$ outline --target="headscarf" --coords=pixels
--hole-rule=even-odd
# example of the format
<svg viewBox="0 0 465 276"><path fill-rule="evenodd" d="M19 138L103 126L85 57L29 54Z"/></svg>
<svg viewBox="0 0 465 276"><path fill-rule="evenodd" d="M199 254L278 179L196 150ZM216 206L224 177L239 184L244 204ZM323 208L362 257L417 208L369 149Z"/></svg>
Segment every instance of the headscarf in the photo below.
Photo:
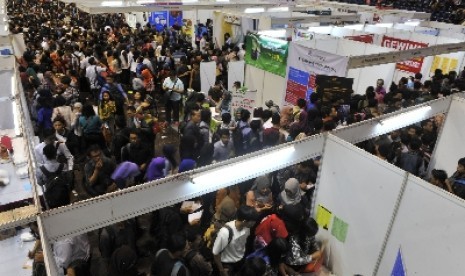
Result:
<svg viewBox="0 0 465 276"><path fill-rule="evenodd" d="M135 177L139 175L140 173L138 165L132 162L126 161L118 165L111 176L111 180L112 178L120 189L125 187L126 180L129 178L130 179Z"/></svg>
<svg viewBox="0 0 465 276"><path fill-rule="evenodd" d="M195 160L191 159L183 159L180 163L179 167L178 172L179 173L187 171L194 169L196 164Z"/></svg>
<svg viewBox="0 0 465 276"><path fill-rule="evenodd" d="M165 177L164 170L166 164L165 163L165 158L161 157L157 157L152 159L148 167L146 174L146 179L147 181L151 181Z"/></svg>
<svg viewBox="0 0 465 276"><path fill-rule="evenodd" d="M272 203L271 186L271 181L268 175L263 175L255 179L254 184L251 189L254 192L255 200L264 204L268 203ZM264 195L260 194L260 190L267 188L268 192Z"/></svg>
<svg viewBox="0 0 465 276"><path fill-rule="evenodd" d="M108 275L130 275L127 273L131 273L135 266L137 261L137 256L133 249L126 245L124 245L119 248L115 250L111 257L109 270L110 274Z"/></svg>
<svg viewBox="0 0 465 276"><path fill-rule="evenodd" d="M234 200L232 199L228 196L226 196L221 202L217 209L217 210L214 215L215 219L223 222L227 222L233 220L235 216L237 209Z"/></svg>
<svg viewBox="0 0 465 276"><path fill-rule="evenodd" d="M285 183L285 189L281 192L280 197L284 205L295 205L299 203L301 199L300 186L299 181L295 178L289 178ZM286 190L290 192L289 195L286 192Z"/></svg>
<svg viewBox="0 0 465 276"><path fill-rule="evenodd" d="M145 85L148 85L153 78L152 74L149 69L143 69L141 73L143 81Z"/></svg>

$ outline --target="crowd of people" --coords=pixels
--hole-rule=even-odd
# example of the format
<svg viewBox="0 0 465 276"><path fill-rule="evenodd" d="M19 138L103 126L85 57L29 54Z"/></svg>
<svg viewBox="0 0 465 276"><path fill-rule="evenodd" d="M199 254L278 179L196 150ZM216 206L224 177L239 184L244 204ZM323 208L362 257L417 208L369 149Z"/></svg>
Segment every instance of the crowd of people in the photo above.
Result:
<svg viewBox="0 0 465 276"><path fill-rule="evenodd" d="M229 34L225 34L225 44L221 46L212 42L212 20L196 26L196 43L192 44L181 26L165 26L161 32L149 24L130 27L120 13L94 16L92 20L72 4L44 1L9 1L10 32L23 33L27 49L18 62L22 85L27 96L36 133L42 141L33 149L38 164L37 179L44 192L44 208L54 208L66 205L78 197L78 184L89 198L238 156L335 129L463 90L465 76L452 72L445 75L438 69L430 80L425 80L420 73L388 86L380 79L367 89L364 95L353 94L349 102L322 102L322 96L314 92L308 100L299 98L294 106L279 106L271 101L253 110L231 108L231 91L226 91L228 62L244 59L245 49L241 41L234 44ZM144 228L139 220L132 219L98 230L98 244L91 245L86 234L58 242L53 245L55 258L60 271L68 275L91 275L91 259L99 259L100 266L92 269L94 275L144 275L137 259L149 257L151 262L149 275L296 275L314 270L320 260L324 246L314 239L319 227L309 215L319 162L317 158L206 195L184 203L164 208L150 214L148 232L152 242L147 250L141 250L137 243ZM444 116L439 116L358 144L362 148L415 175L426 178L426 171ZM459 159L456 173L450 177L441 169L432 171L431 183L465 199L465 159ZM200 92L200 62L215 61L217 65L216 83L208 91ZM40 244L29 254L34 260L34 275L44 275ZM155 150L167 133L179 134L179 144L165 144L157 154ZM91 246L98 246L99 256L91 256ZM78 167L82 167L82 183L75 176ZM234 89L241 89L242 83L234 82Z"/></svg>

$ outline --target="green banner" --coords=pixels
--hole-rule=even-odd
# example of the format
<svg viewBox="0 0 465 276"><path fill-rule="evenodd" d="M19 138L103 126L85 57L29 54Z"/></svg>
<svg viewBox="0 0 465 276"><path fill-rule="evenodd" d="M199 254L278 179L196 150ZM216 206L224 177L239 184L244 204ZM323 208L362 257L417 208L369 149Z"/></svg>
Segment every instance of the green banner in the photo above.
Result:
<svg viewBox="0 0 465 276"><path fill-rule="evenodd" d="M279 39L262 36L255 34L250 34L246 36L246 50L245 61L246 63L266 71L285 77L288 52L288 42Z"/></svg>

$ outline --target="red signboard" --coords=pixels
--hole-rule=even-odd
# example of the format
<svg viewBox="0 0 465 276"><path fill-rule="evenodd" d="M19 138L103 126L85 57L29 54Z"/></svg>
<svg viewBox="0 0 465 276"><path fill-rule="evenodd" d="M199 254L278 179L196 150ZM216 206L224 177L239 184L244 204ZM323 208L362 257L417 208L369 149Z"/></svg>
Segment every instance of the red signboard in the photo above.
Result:
<svg viewBox="0 0 465 276"><path fill-rule="evenodd" d="M355 41L364 42L364 43L373 44L374 38L373 40L374 35L372 34L368 34L370 35L364 35L350 36L346 36L343 38Z"/></svg>
<svg viewBox="0 0 465 276"><path fill-rule="evenodd" d="M407 40L400 39L392 37L387 36L383 36L382 42L381 46L389 48L392 48L400 50L404 50L420 48L424 48L428 46L428 43L423 43ZM416 57L418 58L413 58L396 64L396 69L412 73L420 73L423 62L423 57Z"/></svg>

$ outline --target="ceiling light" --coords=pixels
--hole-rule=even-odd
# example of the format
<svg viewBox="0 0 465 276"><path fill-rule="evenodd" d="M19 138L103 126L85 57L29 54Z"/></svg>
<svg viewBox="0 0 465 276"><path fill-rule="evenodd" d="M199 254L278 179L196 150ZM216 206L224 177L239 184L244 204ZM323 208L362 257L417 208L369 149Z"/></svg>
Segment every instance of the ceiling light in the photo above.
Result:
<svg viewBox="0 0 465 276"><path fill-rule="evenodd" d="M261 13L265 11L266 10L262 7L257 7L259 8L246 8L244 12L245 13Z"/></svg>

